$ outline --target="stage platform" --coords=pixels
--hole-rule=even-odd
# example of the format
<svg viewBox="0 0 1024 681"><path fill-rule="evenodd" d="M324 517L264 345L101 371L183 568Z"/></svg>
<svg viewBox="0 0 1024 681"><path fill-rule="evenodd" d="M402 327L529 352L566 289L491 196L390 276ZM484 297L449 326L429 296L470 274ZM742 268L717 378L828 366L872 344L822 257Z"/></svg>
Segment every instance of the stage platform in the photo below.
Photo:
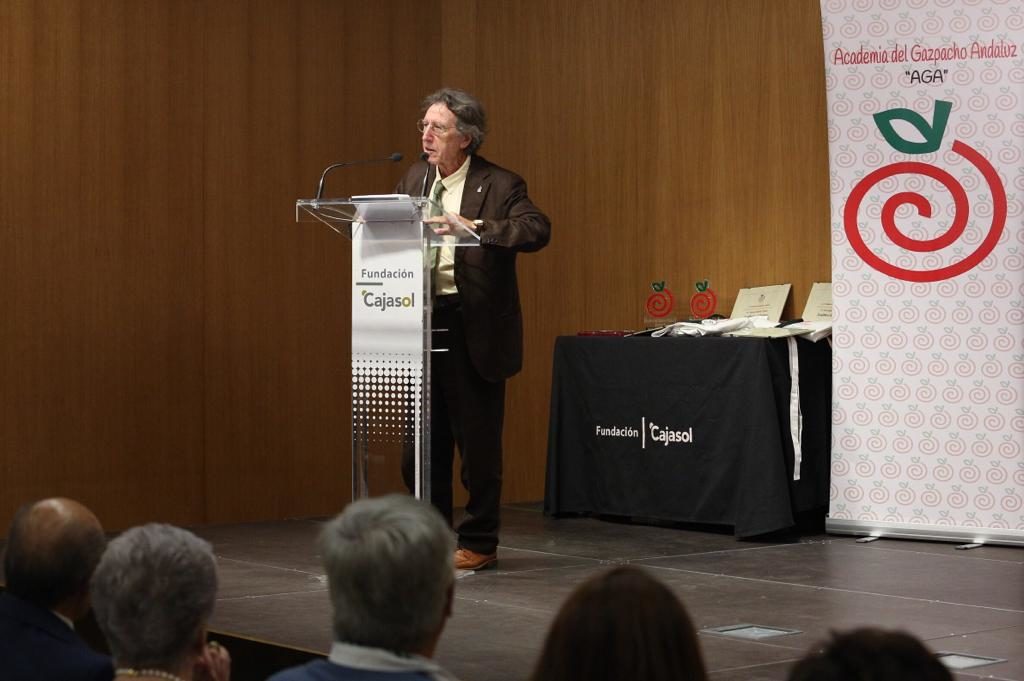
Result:
<svg viewBox="0 0 1024 681"><path fill-rule="evenodd" d="M701 633L699 637L712 679L781 680L802 653L833 630L867 625L905 629L925 640L931 649L1008 659L1002 662L956 673L958 679L987 678L1024 680L1024 550L1004 546L959 550L948 544L892 540L858 543L853 538L819 534L739 542L730 533L580 518L545 518L538 504L503 507L504 526L497 569L459 575L454 613L443 635L437 658L463 681L526 681L549 624L563 600L578 583L613 564L631 563L647 567L682 598ZM219 562L222 588L211 628L240 637L323 654L330 644L330 607L315 542L319 520L288 521L198 528L196 532L213 543ZM738 624L754 624L800 631L768 640L738 640L706 630Z"/></svg>

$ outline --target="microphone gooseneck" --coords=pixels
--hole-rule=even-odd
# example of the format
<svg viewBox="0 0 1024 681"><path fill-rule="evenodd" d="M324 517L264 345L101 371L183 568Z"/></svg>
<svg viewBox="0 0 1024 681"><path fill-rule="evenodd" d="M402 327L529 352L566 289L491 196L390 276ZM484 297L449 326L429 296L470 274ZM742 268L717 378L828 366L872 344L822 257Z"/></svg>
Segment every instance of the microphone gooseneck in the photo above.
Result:
<svg viewBox="0 0 1024 681"><path fill-rule="evenodd" d="M426 197L426 193L427 181L429 177L430 172L430 168L429 164L428 165L424 177L421 189L421 197ZM420 160L425 162L429 158L429 154L425 152L420 154Z"/></svg>
<svg viewBox="0 0 1024 681"><path fill-rule="evenodd" d="M346 161L332 164L325 168L320 178L316 195L315 200L319 201L321 199L327 174L332 170L338 168L372 163L387 162L397 162L403 160L403 154L396 152L385 158L380 158L351 161Z"/></svg>

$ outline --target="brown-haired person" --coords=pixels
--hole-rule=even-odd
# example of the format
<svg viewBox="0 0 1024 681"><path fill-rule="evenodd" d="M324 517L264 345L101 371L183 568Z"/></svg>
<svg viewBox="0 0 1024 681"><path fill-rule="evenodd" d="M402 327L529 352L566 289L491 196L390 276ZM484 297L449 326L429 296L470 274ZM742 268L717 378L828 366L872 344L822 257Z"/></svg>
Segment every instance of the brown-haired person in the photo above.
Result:
<svg viewBox="0 0 1024 681"><path fill-rule="evenodd" d="M862 628L843 633L833 633L831 640L807 655L796 664L788 677L789 681L953 681L952 673L917 639L908 633L870 628Z"/></svg>
<svg viewBox="0 0 1024 681"><path fill-rule="evenodd" d="M665 585L640 568L623 566L595 576L578 587L562 606L550 629L531 681L620 681L624 679L641 679L645 681L704 681L707 677L694 626L681 602Z"/></svg>

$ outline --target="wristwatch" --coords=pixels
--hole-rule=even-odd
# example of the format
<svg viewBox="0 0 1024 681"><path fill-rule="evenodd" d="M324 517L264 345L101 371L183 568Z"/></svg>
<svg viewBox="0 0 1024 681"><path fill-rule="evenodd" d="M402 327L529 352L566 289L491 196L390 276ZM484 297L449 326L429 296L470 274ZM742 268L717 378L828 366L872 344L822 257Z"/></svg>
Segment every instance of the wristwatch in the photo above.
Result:
<svg viewBox="0 0 1024 681"><path fill-rule="evenodd" d="M473 224L478 232L481 230L484 225L484 220L478 219L472 221Z"/></svg>

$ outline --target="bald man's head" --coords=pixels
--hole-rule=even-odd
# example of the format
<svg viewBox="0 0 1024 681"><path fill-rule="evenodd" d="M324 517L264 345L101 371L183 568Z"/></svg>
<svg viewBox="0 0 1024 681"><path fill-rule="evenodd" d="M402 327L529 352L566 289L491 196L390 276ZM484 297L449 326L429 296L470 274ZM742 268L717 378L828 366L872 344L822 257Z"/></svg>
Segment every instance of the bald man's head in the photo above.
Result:
<svg viewBox="0 0 1024 681"><path fill-rule="evenodd" d="M81 600L83 595L88 593L89 580L103 552L106 542L102 527L94 514L82 504L67 498L52 498L24 506L17 511L7 536L7 544L3 564L6 588L9 593L47 609L56 609L70 601Z"/></svg>

